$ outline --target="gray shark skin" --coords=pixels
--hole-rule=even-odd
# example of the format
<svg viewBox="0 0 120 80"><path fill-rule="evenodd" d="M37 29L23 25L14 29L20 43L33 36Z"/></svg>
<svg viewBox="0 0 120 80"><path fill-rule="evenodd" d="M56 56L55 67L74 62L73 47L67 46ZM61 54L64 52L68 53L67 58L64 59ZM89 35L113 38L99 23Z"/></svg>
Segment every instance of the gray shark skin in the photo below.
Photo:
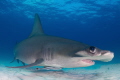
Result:
<svg viewBox="0 0 120 80"><path fill-rule="evenodd" d="M102 50L96 47L92 46L90 46L86 44L72 40L66 39L64 38L47 35L44 32L42 28L42 26L38 14L35 14L35 19L33 28L32 32L28 38L17 44L14 50L15 59L13 60L19 60L24 63L28 64L29 65L14 67L8 67L11 68L25 68L35 66L43 66L47 67L47 66L63 68L67 68L82 67L90 66L95 64L95 62L91 60L97 60L105 62L111 61L113 59L114 55L114 53L107 50Z"/></svg>

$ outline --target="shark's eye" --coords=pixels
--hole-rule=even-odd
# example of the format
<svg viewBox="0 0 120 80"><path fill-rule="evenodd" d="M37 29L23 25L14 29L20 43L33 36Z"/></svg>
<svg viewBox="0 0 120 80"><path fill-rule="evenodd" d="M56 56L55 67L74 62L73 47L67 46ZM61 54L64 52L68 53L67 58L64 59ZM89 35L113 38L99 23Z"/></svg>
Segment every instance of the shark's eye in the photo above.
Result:
<svg viewBox="0 0 120 80"><path fill-rule="evenodd" d="M95 47L93 46L92 45L89 49L91 53L94 53L95 51Z"/></svg>

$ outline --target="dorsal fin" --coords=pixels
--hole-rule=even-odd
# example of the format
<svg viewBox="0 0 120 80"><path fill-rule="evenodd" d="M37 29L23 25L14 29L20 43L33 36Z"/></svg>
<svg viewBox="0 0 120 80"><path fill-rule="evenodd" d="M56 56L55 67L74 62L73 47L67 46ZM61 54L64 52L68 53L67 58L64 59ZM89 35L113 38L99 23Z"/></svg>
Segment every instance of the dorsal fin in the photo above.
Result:
<svg viewBox="0 0 120 80"><path fill-rule="evenodd" d="M43 31L40 19L38 14L36 12L34 20L34 24L32 32L29 37L41 35L44 35L44 31Z"/></svg>

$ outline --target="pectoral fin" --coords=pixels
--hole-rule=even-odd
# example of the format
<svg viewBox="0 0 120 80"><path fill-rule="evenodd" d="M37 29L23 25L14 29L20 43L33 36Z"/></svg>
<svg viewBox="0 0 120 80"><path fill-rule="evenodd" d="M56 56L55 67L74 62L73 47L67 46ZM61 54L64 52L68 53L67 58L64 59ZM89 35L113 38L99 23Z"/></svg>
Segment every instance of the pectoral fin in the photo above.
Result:
<svg viewBox="0 0 120 80"><path fill-rule="evenodd" d="M35 66L38 64L42 63L44 60L43 59L39 59L37 60L33 63L28 65L15 67L7 67L10 68L26 68L30 67Z"/></svg>

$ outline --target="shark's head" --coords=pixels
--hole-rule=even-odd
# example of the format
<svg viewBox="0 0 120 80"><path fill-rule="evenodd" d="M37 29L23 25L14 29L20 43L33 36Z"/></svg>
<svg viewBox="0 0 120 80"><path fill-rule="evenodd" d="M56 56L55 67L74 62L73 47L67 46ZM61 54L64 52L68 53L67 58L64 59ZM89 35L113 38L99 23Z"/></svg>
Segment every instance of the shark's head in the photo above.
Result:
<svg viewBox="0 0 120 80"><path fill-rule="evenodd" d="M85 66L89 66L94 65L95 62L91 60L96 60L106 62L108 62L112 60L114 56L114 53L110 51L106 50L102 50L96 47L92 46L89 47L83 50L79 51L76 53L74 54L81 56L81 58L83 62L83 63L87 64L86 63L88 64Z"/></svg>

